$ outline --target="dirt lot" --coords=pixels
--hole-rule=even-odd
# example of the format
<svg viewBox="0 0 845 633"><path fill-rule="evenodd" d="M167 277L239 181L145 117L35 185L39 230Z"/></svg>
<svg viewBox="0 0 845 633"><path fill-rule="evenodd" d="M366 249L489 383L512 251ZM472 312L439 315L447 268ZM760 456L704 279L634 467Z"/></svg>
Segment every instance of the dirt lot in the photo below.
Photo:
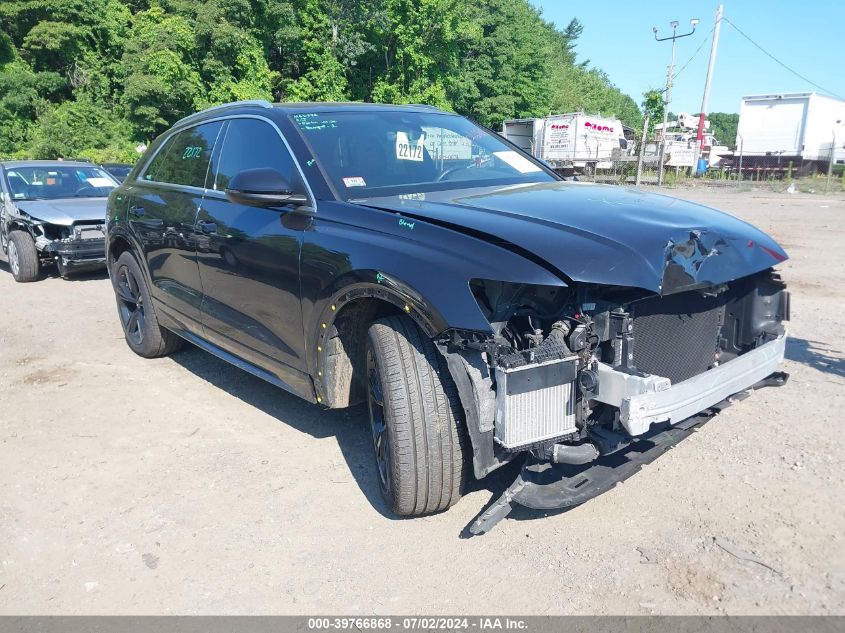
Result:
<svg viewBox="0 0 845 633"><path fill-rule="evenodd" d="M378 494L362 408L325 413L192 347L168 359L149 361L134 356L123 342L109 282L101 275L68 282L52 277L36 284L18 285L0 263L0 613L192 614L197 613L618 613L845 614L845 506L842 425L845 406L845 197L685 190L673 193L731 211L772 233L792 256L782 268L793 292L793 318L786 370L793 376L786 388L763 390L721 414L678 447L611 492L569 512L541 518L522 512L481 538L461 539L461 532L514 475L513 468L482 483L449 512L415 521L388 516ZM714 537L763 564L740 559L714 544Z"/></svg>

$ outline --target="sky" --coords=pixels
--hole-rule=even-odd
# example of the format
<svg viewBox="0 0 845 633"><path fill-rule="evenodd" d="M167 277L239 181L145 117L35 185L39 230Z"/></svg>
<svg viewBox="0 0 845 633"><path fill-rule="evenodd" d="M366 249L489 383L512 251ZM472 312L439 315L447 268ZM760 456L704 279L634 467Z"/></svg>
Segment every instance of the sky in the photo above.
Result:
<svg viewBox="0 0 845 633"><path fill-rule="evenodd" d="M722 24L708 107L708 112L738 112L742 96L750 94L814 91L845 98L845 70L842 57L845 20L845 0L724 0L724 16L758 44L795 71L824 88L820 90L786 70L744 38L725 20ZM562 29L576 16L585 28L576 48L578 60L590 60L590 66L604 70L614 84L641 104L642 93L652 88L664 88L671 54L671 41L656 42L652 30L656 25L659 38L671 34L670 21L679 21L678 34L690 32L690 18L698 18L700 22L693 35L676 40L676 73L692 57L692 62L677 76L673 86L670 111L696 113L700 110L718 1L658 0L604 0L600 2L570 2L566 0L531 0L542 12L544 18Z"/></svg>

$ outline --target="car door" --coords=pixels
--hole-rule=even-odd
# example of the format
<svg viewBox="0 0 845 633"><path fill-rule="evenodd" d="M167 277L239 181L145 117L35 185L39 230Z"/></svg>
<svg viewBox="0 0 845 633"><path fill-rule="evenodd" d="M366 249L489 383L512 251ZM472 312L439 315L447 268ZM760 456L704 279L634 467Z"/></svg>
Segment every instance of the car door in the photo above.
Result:
<svg viewBox="0 0 845 633"><path fill-rule="evenodd" d="M294 211L293 207L261 208L230 202L225 196L226 184L240 171L257 168L273 168L283 175L298 191L305 189L294 161L276 126L259 117L230 118L221 134L220 148L215 153L207 191L197 219L198 242L197 259L204 295L202 305L204 336L213 343L253 364L279 375L285 382L305 370L304 347L300 299L299 260L303 234L310 224L310 217Z"/></svg>
<svg viewBox="0 0 845 633"><path fill-rule="evenodd" d="M139 178L128 189L128 222L141 244L151 279L151 291L166 314L189 330L200 331L202 291L196 257L197 238L194 227L197 213L202 201L209 164L216 140L224 125L218 121L198 125L175 133L165 140Z"/></svg>

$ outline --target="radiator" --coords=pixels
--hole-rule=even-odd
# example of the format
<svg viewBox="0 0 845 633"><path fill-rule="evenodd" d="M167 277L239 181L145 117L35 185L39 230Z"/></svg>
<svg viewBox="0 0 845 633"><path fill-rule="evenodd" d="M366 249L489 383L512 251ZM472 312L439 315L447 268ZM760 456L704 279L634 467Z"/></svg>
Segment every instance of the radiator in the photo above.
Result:
<svg viewBox="0 0 845 633"><path fill-rule="evenodd" d="M632 304L634 365L643 372L669 378L673 384L680 382L706 371L715 364L726 296L707 297L695 292L690 292L659 298L649 299Z"/></svg>
<svg viewBox="0 0 845 633"><path fill-rule="evenodd" d="M575 409L576 400L575 383L577 361L573 358L548 361L516 367L506 368L500 366L496 368L496 399L495 438L506 449L516 449L544 441L563 437L577 431Z"/></svg>

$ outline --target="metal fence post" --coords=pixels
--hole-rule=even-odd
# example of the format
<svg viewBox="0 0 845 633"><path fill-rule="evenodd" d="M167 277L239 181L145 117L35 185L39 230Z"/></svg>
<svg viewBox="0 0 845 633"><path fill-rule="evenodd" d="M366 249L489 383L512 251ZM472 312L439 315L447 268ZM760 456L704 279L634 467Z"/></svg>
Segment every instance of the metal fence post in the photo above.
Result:
<svg viewBox="0 0 845 633"><path fill-rule="evenodd" d="M831 147L829 160L827 177L826 182L825 193L829 193L830 186L834 162L836 142L836 136L834 130Z"/></svg>

